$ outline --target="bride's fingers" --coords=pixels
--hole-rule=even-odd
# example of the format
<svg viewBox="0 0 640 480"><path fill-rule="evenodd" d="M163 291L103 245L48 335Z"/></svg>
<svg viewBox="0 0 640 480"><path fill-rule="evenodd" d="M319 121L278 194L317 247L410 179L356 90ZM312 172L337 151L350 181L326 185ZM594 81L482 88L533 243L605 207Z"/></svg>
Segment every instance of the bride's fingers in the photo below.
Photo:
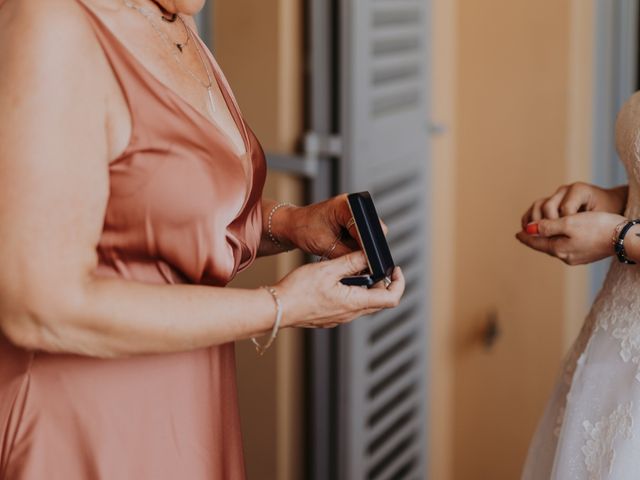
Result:
<svg viewBox="0 0 640 480"><path fill-rule="evenodd" d="M547 219L556 219L560 217L560 206L565 197L566 189L561 189L552 196L543 204L542 209L543 217Z"/></svg>
<svg viewBox="0 0 640 480"><path fill-rule="evenodd" d="M590 204L590 193L584 189L574 185L568 192L559 208L562 216L569 216L577 213Z"/></svg>
<svg viewBox="0 0 640 480"><path fill-rule="evenodd" d="M559 258L559 248L557 248L563 244L560 242L567 241L566 237L554 236L550 237L529 235L524 232L519 232L515 237L523 244L537 251Z"/></svg>
<svg viewBox="0 0 640 480"><path fill-rule="evenodd" d="M538 237L530 235L524 232L518 232L515 237L522 243L530 248L540 252L546 253L550 253L550 243L551 239L543 237Z"/></svg>
<svg viewBox="0 0 640 480"><path fill-rule="evenodd" d="M544 216L542 210L542 206L543 206L546 199L540 199L536 201L535 201L532 207L530 222L536 222L540 220L545 217Z"/></svg>
<svg viewBox="0 0 640 480"><path fill-rule="evenodd" d="M522 217L521 220L521 225L523 230L525 229L528 224L532 222L531 218L532 216L533 207L532 205L525 213Z"/></svg>

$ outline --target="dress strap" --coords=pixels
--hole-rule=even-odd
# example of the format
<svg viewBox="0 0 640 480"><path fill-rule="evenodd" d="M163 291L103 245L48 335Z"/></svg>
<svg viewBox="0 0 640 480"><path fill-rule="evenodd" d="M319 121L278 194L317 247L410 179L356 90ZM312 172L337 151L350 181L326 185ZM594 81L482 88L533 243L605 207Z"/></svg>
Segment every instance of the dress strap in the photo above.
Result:
<svg viewBox="0 0 640 480"><path fill-rule="evenodd" d="M135 125L138 116L145 111L144 105L149 96L153 96L153 89L148 74L137 61L133 55L97 15L94 10L81 0L75 0L87 14L88 20L119 84L129 108L132 121Z"/></svg>

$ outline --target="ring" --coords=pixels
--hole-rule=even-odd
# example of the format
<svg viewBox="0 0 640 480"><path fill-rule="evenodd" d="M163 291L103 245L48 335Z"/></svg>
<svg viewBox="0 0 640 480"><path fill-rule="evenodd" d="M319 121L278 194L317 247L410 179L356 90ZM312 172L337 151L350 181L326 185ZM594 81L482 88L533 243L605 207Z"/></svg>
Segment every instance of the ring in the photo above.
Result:
<svg viewBox="0 0 640 480"><path fill-rule="evenodd" d="M326 255L327 258L330 258L330 256L336 248L339 242L339 240L335 241L329 250Z"/></svg>
<svg viewBox="0 0 640 480"><path fill-rule="evenodd" d="M330 248L320 257L318 261L320 261L329 260L330 258L331 253L335 250L343 235L339 234L334 241Z"/></svg>
<svg viewBox="0 0 640 480"><path fill-rule="evenodd" d="M347 224L346 224L345 228L348 230L357 223L356 222L354 218L355 217L351 217L351 218Z"/></svg>

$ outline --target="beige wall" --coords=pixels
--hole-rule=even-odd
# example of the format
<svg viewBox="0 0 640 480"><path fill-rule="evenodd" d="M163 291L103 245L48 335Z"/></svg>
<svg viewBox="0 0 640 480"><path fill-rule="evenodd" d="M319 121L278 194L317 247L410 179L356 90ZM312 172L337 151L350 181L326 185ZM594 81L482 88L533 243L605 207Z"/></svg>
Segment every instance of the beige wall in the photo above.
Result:
<svg viewBox="0 0 640 480"><path fill-rule="evenodd" d="M525 250L513 239L521 214L533 199L552 192L558 185L576 179L589 179L592 71L592 13L587 2L563 0L486 0L482 2L456 0L434 0L434 118L453 128L434 140L434 271L434 295L432 335L431 475L438 480L517 479L529 440L553 382L561 358L583 318L586 309L587 281L586 269L568 269L557 262ZM502 335L490 351L481 345L482 332L491 313L496 312Z"/></svg>
<svg viewBox="0 0 640 480"><path fill-rule="evenodd" d="M298 0L234 0L215 2L214 23L216 55L237 97L244 115L267 151L292 152L302 134L303 117L302 28L302 3ZM261 480L297 480L302 478L302 408L301 333L293 331L282 331L274 347L264 356L259 359L249 342L237 343L238 385L248 479ZM302 261L299 255L292 253L275 258L261 259L233 283L237 286L250 287L274 283ZM265 192L267 197L296 202L302 202L302 185L292 178L270 172Z"/></svg>

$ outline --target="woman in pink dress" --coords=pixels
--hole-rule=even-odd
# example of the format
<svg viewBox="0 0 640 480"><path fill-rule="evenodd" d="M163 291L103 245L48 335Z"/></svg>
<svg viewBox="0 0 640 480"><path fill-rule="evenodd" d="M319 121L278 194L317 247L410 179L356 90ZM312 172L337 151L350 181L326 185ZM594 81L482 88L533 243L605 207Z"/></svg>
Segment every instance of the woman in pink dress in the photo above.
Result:
<svg viewBox="0 0 640 480"><path fill-rule="evenodd" d="M404 288L402 273L396 270L389 288L364 289L341 285L339 279L366 268L364 256L348 240L330 247L351 221L344 196L307 207L292 207L261 198L266 168L260 144L244 121L221 71L197 35L191 16L202 7L203 0L0 0L0 379L0 480L243 479L244 471L236 393L233 341L277 333L277 327L331 327L398 303ZM270 288L251 290L224 288L236 273L249 266L257 256L275 254L292 247L316 254L331 251L332 260L301 267Z"/></svg>

